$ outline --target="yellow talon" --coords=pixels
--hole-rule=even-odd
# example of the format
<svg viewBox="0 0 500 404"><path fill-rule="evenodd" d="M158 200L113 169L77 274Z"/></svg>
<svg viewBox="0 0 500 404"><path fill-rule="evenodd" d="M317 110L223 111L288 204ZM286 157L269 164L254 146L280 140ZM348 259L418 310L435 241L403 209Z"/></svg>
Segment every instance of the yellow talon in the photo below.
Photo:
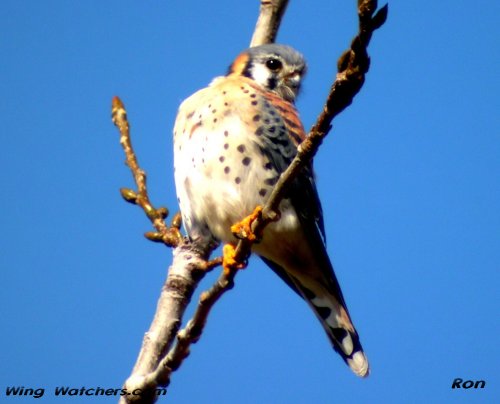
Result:
<svg viewBox="0 0 500 404"><path fill-rule="evenodd" d="M223 264L222 262L224 272L227 276L233 269L244 269L247 263L241 263L235 259L236 251L234 245L230 244L226 244L223 248Z"/></svg>
<svg viewBox="0 0 500 404"><path fill-rule="evenodd" d="M238 238L242 239L246 239L249 241L256 241L261 238L261 235L256 235L252 229L253 222L262 216L262 212L263 208L261 206L257 206L253 212L238 223L234 224L231 228L231 232Z"/></svg>

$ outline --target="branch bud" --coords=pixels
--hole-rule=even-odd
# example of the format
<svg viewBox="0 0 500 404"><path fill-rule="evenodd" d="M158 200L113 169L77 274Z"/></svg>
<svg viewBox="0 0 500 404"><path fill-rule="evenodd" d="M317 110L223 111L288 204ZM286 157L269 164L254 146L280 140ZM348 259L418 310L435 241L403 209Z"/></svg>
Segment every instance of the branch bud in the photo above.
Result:
<svg viewBox="0 0 500 404"><path fill-rule="evenodd" d="M137 200L137 193L131 189L125 188L121 188L120 191L122 198L126 201L133 204L136 204Z"/></svg>

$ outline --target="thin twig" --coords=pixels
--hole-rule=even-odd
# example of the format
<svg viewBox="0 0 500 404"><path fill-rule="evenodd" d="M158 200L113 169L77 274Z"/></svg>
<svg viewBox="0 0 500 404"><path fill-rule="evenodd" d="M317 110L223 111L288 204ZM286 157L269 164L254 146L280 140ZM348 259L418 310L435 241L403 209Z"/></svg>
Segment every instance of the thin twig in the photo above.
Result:
<svg viewBox="0 0 500 404"><path fill-rule="evenodd" d="M183 240L179 230L181 225L180 216L175 214L170 227L166 225L165 220L168 215L168 210L163 207L157 209L153 207L148 196L147 185L147 177L145 172L139 165L137 158L132 145L130 134L130 128L125 107L123 103L117 96L112 99L112 121L119 130L120 134L120 141L126 157L126 164L130 169L133 175L138 191L136 192L127 188L121 188L120 191L123 198L128 202L140 206L155 228L156 232L147 232L145 236L153 241L162 241L168 246L176 246Z"/></svg>

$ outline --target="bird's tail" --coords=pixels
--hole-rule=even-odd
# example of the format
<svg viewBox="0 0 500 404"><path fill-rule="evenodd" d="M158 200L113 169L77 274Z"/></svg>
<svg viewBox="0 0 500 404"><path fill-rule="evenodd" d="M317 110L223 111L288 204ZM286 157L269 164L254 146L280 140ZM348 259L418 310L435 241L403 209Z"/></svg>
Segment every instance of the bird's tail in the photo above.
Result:
<svg viewBox="0 0 500 404"><path fill-rule="evenodd" d="M352 370L357 375L361 377L366 377L369 373L369 365L367 357L362 348L358 334L351 320L346 307L343 301L342 295L333 295L329 291L316 288L312 290L297 283L297 288L311 307L323 326L335 350Z"/></svg>
<svg viewBox="0 0 500 404"><path fill-rule="evenodd" d="M357 376L366 377L369 373L369 363L361 345L359 337L350 317L338 282L334 273L333 268L326 254L319 254L315 258L320 262L318 266L323 270L318 270L315 265L308 268L301 267L293 268L289 267L285 270L274 262L262 257L265 262L294 290L309 304L324 328L335 350Z"/></svg>

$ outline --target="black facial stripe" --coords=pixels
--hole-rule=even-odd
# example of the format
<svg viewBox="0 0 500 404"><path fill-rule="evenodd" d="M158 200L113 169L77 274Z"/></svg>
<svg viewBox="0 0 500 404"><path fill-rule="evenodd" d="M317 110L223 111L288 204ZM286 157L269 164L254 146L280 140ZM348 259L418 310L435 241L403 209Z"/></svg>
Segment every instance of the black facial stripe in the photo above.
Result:
<svg viewBox="0 0 500 404"><path fill-rule="evenodd" d="M269 77L267 84L267 88L270 90L271 90L275 89L277 85L277 81L276 78L272 77Z"/></svg>
<svg viewBox="0 0 500 404"><path fill-rule="evenodd" d="M251 71L253 67L253 62L249 60L244 69L242 72L242 75L246 77L251 78Z"/></svg>

